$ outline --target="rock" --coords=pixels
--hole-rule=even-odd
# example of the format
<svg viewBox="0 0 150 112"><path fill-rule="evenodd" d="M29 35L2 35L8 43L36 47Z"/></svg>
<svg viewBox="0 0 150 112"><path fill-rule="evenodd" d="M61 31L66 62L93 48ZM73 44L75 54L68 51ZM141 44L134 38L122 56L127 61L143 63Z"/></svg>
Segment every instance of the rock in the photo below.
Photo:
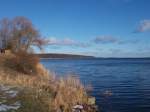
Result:
<svg viewBox="0 0 150 112"><path fill-rule="evenodd" d="M72 112L82 112L83 108L83 106L81 105L75 105L72 110Z"/></svg>
<svg viewBox="0 0 150 112"><path fill-rule="evenodd" d="M81 105L76 105L72 108L74 108L77 109L75 108L82 109L83 109L83 106Z"/></svg>
<svg viewBox="0 0 150 112"><path fill-rule="evenodd" d="M88 100L88 105L95 105L96 100L95 97L89 97Z"/></svg>

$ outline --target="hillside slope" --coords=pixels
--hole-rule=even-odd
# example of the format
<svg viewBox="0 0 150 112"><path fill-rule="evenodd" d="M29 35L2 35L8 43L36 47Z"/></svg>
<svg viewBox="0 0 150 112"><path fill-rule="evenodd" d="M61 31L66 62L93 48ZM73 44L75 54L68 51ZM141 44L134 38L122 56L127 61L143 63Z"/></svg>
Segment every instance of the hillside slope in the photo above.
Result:
<svg viewBox="0 0 150 112"><path fill-rule="evenodd" d="M8 67L9 63L8 59L10 59L16 55L10 54L0 54L0 111L7 112L13 111L14 112L61 112L61 110L65 110L62 112L71 112L73 107L74 106L78 104L84 105L86 106L85 110L87 111L85 112L95 112L95 109L89 103L88 99L89 97L86 92L86 88L81 84L79 79L70 76L68 77L57 77L53 74L49 73L40 63L37 66L39 72L38 73L34 75L24 74L13 69Z"/></svg>

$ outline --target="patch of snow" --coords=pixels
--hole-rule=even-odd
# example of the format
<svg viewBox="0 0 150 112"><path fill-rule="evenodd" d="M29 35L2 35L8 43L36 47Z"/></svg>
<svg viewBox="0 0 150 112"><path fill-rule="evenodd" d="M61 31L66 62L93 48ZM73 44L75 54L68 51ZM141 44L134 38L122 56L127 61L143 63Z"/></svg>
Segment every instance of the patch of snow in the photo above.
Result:
<svg viewBox="0 0 150 112"><path fill-rule="evenodd" d="M20 102L15 102L14 104L10 105L1 104L0 107L0 111L6 111L11 110L15 110L19 109L21 105Z"/></svg>
<svg viewBox="0 0 150 112"><path fill-rule="evenodd" d="M83 109L83 106L81 105L76 105L72 108L77 109Z"/></svg>
<svg viewBox="0 0 150 112"><path fill-rule="evenodd" d="M11 97L16 97L18 93L19 92L14 90L11 90L4 92L9 95Z"/></svg>
<svg viewBox="0 0 150 112"><path fill-rule="evenodd" d="M0 96L1 99L6 99L6 97L2 96Z"/></svg>
<svg viewBox="0 0 150 112"><path fill-rule="evenodd" d="M18 110L16 109L20 108L21 104L19 101L14 102L16 103L10 104L7 105L6 102L9 102L9 100L12 100L8 98L12 98L16 97L19 91L13 89L15 89L15 88L11 86L0 85L0 92L2 92L0 95L0 112L3 112L1 111L5 112L11 110Z"/></svg>
<svg viewBox="0 0 150 112"><path fill-rule="evenodd" d="M8 86L0 85L0 91L5 92L3 93L10 95L8 96L13 97L17 96L18 92L19 91L13 90L12 89L13 87Z"/></svg>
<svg viewBox="0 0 150 112"><path fill-rule="evenodd" d="M10 90L10 87L8 86L0 85L0 90L2 91L6 91Z"/></svg>

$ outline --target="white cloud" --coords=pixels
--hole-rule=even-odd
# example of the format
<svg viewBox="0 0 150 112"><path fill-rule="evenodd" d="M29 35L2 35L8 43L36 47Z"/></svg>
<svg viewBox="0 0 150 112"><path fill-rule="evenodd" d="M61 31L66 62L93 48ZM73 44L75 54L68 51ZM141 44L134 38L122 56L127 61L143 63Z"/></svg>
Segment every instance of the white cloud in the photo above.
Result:
<svg viewBox="0 0 150 112"><path fill-rule="evenodd" d="M82 47L88 47L88 44L86 43L76 41L70 38L59 39L54 37L51 37L47 39L48 45L52 45L63 46L69 46Z"/></svg>
<svg viewBox="0 0 150 112"><path fill-rule="evenodd" d="M118 42L118 39L112 36L99 36L95 38L94 41L94 42L98 44L99 43L103 43L101 44L108 43L114 43Z"/></svg>
<svg viewBox="0 0 150 112"><path fill-rule="evenodd" d="M144 20L142 21L141 21L136 31L137 32L149 32L150 30L150 20Z"/></svg>

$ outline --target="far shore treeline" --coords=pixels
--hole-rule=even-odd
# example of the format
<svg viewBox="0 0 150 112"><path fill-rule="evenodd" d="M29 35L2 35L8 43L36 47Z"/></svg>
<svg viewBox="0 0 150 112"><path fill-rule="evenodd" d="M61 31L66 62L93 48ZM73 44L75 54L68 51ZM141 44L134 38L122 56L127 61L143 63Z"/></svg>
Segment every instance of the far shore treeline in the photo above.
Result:
<svg viewBox="0 0 150 112"><path fill-rule="evenodd" d="M50 58L55 59L87 59L96 58L93 56L88 56L82 55L68 54L64 54L58 53L60 54L56 53L43 53L41 54L36 54L36 56L39 56L37 57L44 59L42 58L47 59L52 59Z"/></svg>

